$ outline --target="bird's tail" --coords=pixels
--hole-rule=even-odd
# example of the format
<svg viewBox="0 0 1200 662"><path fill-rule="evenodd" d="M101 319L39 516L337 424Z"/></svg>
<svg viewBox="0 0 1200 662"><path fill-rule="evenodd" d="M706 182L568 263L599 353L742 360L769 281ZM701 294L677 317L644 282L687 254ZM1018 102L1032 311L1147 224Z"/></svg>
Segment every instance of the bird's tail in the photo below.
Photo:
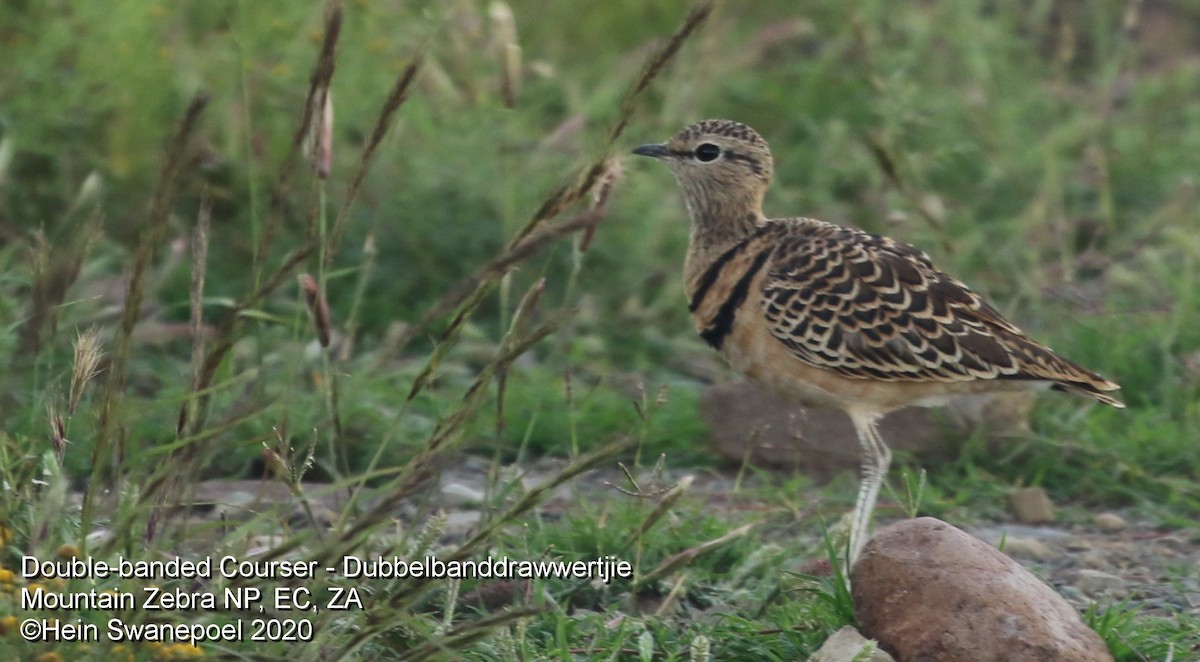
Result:
<svg viewBox="0 0 1200 662"><path fill-rule="evenodd" d="M1120 390L1120 385L1104 379L1096 375L1092 374L1093 379L1086 381L1055 381L1052 389L1090 397L1109 405L1119 408L1125 408L1124 402L1106 392Z"/></svg>

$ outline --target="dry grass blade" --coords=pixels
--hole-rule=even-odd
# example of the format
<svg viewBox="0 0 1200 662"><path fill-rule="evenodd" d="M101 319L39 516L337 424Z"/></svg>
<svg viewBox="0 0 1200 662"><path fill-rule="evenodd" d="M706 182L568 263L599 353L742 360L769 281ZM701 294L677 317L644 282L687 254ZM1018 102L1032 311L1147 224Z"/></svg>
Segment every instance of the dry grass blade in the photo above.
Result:
<svg viewBox="0 0 1200 662"><path fill-rule="evenodd" d="M555 489L585 472L609 461L614 457L627 452L637 444L636 437L625 437L579 457L553 477L530 490L506 511L492 520L484 527L447 556L447 560L463 560L489 541L503 527L508 525L537 505ZM411 582L388 597L388 606L394 609L405 609L415 597L429 588L424 582Z"/></svg>
<svg viewBox="0 0 1200 662"><path fill-rule="evenodd" d="M905 180L901 174L897 164L896 151L891 148L887 139L883 135L877 133L866 136L865 140L868 148L885 177L905 198L928 224L937 231L942 238L943 246L949 255L953 252L953 247L945 233L944 223L940 215L932 210L929 205Z"/></svg>
<svg viewBox="0 0 1200 662"><path fill-rule="evenodd" d="M358 337L359 319L368 286L372 279L378 254L374 234L368 234L363 244L362 251L363 259L361 263L349 313L343 326L344 332L344 340L341 344L338 353L338 360L347 361L353 356Z"/></svg>
<svg viewBox="0 0 1200 662"><path fill-rule="evenodd" d="M495 0L488 6L488 16L492 31L492 46L495 50L495 56L500 65L500 92L504 106L511 109L515 107L521 81L521 50L517 36L516 24L511 7L501 0Z"/></svg>
<svg viewBox="0 0 1200 662"><path fill-rule="evenodd" d="M416 660L437 659L441 658L447 650L460 649L491 634L495 630L515 621L539 615L547 611L550 607L523 606L508 609L473 620L461 623L447 631L441 638L429 641L407 654L406 659Z"/></svg>
<svg viewBox="0 0 1200 662"><path fill-rule="evenodd" d="M638 539L648 531L670 510L683 494L687 491L695 478L689 475L684 477L663 496L656 505L653 511L645 517L639 526L626 541L626 548L636 543Z"/></svg>
<svg viewBox="0 0 1200 662"><path fill-rule="evenodd" d="M319 343L324 349L329 347L331 336L331 326L329 309L325 294L321 289L315 278L306 272L298 277L299 283L305 297L306 304L310 312Z"/></svg>
<svg viewBox="0 0 1200 662"><path fill-rule="evenodd" d="M571 232L594 227L602 217L607 198L615 181L614 170L608 157L602 156L591 164L573 183L562 186L547 199L524 227L515 234L506 253L486 264L460 285L448 291L382 353L374 365L376 369L382 368L390 357L401 351L434 320L448 313L468 299L479 301L484 293L513 265L529 256L544 243ZM684 43L712 12L712 2L704 2L693 9L663 49L650 58L638 79L623 100L618 123L610 135L608 148L617 140L631 117L636 99L676 54ZM597 189L601 188L596 204L590 209L568 221L546 230L541 229L544 223L558 216L569 207ZM473 306L464 310L460 315L470 314Z"/></svg>
<svg viewBox="0 0 1200 662"><path fill-rule="evenodd" d="M535 506L550 492L575 477L618 456L636 446L637 441L636 437L626 437L579 457L548 481L528 491L517 503L453 552L449 558L454 559L464 559L478 547L485 542L501 527L509 523Z"/></svg>
<svg viewBox="0 0 1200 662"><path fill-rule="evenodd" d="M15 150L14 143L11 132L7 127L3 127L4 131L0 140L0 194L3 194L10 177L11 167Z"/></svg>
<svg viewBox="0 0 1200 662"><path fill-rule="evenodd" d="M708 17L713 9L712 1L699 4L691 11L664 47L656 52L647 60L638 79L622 100L617 122L609 137L606 152L619 139L632 116L637 99L675 56L683 44ZM564 210L604 183L611 170L607 157L602 156L591 164L582 176L575 183L561 187L542 205L527 225L513 238L513 243L518 242L531 233L543 222L557 216Z"/></svg>
<svg viewBox="0 0 1200 662"><path fill-rule="evenodd" d="M47 403L46 408L51 440L56 459L61 467L66 445L69 443L66 436L66 426L64 418L58 408L56 402L57 398L51 398Z"/></svg>
<svg viewBox="0 0 1200 662"><path fill-rule="evenodd" d="M192 253L191 276L189 290L189 329L192 340L190 394L181 405L177 426L177 435L182 436L189 420L193 421L193 431L198 428L200 421L198 404L194 398L200 388L200 372L203 365L205 342L203 331L203 294L204 294L211 221L211 198L206 193L202 198L191 243Z"/></svg>
<svg viewBox="0 0 1200 662"><path fill-rule="evenodd" d="M368 172L375 153L392 125L395 114L402 104L407 100L410 90L423 64L423 56L417 55L404 69L393 86L385 102L360 159L359 165L351 181L343 204L331 230L326 255L327 263L335 255L350 217L350 211Z"/></svg>
<svg viewBox="0 0 1200 662"><path fill-rule="evenodd" d="M610 158L604 161L604 168L593 193L593 199L590 208L603 217L607 207L608 200L614 187L623 174L621 158ZM600 223L596 223L584 230L579 242L579 253L586 253Z"/></svg>
<svg viewBox="0 0 1200 662"><path fill-rule="evenodd" d="M313 101L320 106L313 113L319 115L319 121L312 122L308 138L304 146L304 152L311 168L319 179L324 180L328 178L332 165L332 150L334 115L331 89L322 88Z"/></svg>
<svg viewBox="0 0 1200 662"><path fill-rule="evenodd" d="M314 241L308 241L298 248L278 267L274 273L257 287L255 291L240 300L235 304L216 334L217 339L202 360L193 392L200 397L197 407L202 412L207 406L207 402L210 394L208 390L220 366L237 341L237 331L240 326L242 313L252 308L260 300L275 290L283 283L294 268L309 258L318 246Z"/></svg>
<svg viewBox="0 0 1200 662"><path fill-rule="evenodd" d="M461 623L440 636L404 653L404 660L449 659L446 654L485 637L497 629L517 620L533 617L545 612L547 607L515 607L474 620ZM344 660L353 658L359 652L359 648L377 636L396 626L396 619L390 616L360 629L341 649L333 660Z"/></svg>
<svg viewBox="0 0 1200 662"><path fill-rule="evenodd" d="M74 358L72 364L71 380L69 394L68 414L74 414L81 400L87 385L100 373L100 363L103 356L102 343L99 331L94 328L90 328L78 336L74 345Z"/></svg>
<svg viewBox="0 0 1200 662"><path fill-rule="evenodd" d="M581 178L571 184L562 186L551 195L541 206L531 219L513 238L509 243L510 247L518 244L531 234L546 221L556 217L569 207L585 197L600 178L603 172L603 158L593 163Z"/></svg>
<svg viewBox="0 0 1200 662"><path fill-rule="evenodd" d="M540 278L523 296L517 307L516 312L510 325L507 337L514 337L523 332L537 307L545 288L546 278ZM507 369L501 368L497 373L496 409L497 431L497 437L503 434L505 427L505 411L504 407L508 373Z"/></svg>
<svg viewBox="0 0 1200 662"><path fill-rule="evenodd" d="M145 287L146 274L156 249L161 244L167 230L171 202L174 196L179 173L186 160L186 148L209 101L207 95L197 94L190 103L168 149L166 161L156 188L148 219L136 249L125 298L123 313L117 335L117 344L108 379L98 425L97 442L93 454L91 488L100 488L98 477L118 426L112 421L117 404L124 396L132 343L132 332L140 313ZM85 494L82 529L87 530L90 525L90 496L94 490L90 489Z"/></svg>
<svg viewBox="0 0 1200 662"><path fill-rule="evenodd" d="M526 334L514 339L515 333L508 333L502 340L497 353L478 373L456 409L445 416L417 454L400 469L382 497L347 529L340 534L338 540L316 554L317 558L336 559L356 548L362 541L362 537L371 531L392 522L394 509L401 501L423 488L424 484L439 471L466 424L473 420L488 394L488 387L498 373L504 370L515 360L543 339L560 328L571 319L576 311L569 309L558 311Z"/></svg>
<svg viewBox="0 0 1200 662"><path fill-rule="evenodd" d="M710 15L715 4L711 1L699 3L694 7L664 47L653 54L644 66L640 76L622 101L620 112L617 123L610 135L610 144L614 143L622 134L632 116L637 97L648 88L651 83L676 55L683 44Z"/></svg>
<svg viewBox="0 0 1200 662"><path fill-rule="evenodd" d="M53 307L49 293L51 245L43 229L38 229L32 233L32 245L30 249L31 275L29 311L21 327L17 353L13 359L18 360L22 357L36 354L41 345L41 331Z"/></svg>
<svg viewBox="0 0 1200 662"><path fill-rule="evenodd" d="M175 192L178 175L186 159L186 149L200 117L208 102L208 96L199 93L190 104L168 150L166 163L155 192L147 224L140 238L133 260L118 337L118 345L114 375L116 386L123 387L132 331L140 312L145 289L145 276L157 248L161 244L167 230L170 208Z"/></svg>
<svg viewBox="0 0 1200 662"><path fill-rule="evenodd" d="M460 308L458 313L450 322L439 338L437 343L422 369L413 380L411 387L406 398L406 402L411 402L425 387L433 377L442 360L450 351L474 309L480 304L488 292L488 288L480 286L476 289Z"/></svg>
<svg viewBox="0 0 1200 662"><path fill-rule="evenodd" d="M658 566L638 579L633 586L634 590L647 584L656 581L691 562L703 553L719 547L733 540L745 535L753 528L755 524L747 524L733 530L722 536L702 543L670 557L661 562Z"/></svg>
<svg viewBox="0 0 1200 662"><path fill-rule="evenodd" d="M635 95L645 90L658 74L676 54L681 46L690 36L709 16L713 8L713 1L701 3L694 7L670 39L665 47L661 50L648 62L633 89Z"/></svg>
<svg viewBox="0 0 1200 662"><path fill-rule="evenodd" d="M293 174L308 137L313 133L313 124L323 110L324 104L317 105L329 89L335 68L336 50L341 28L343 15L340 3L335 0L328 5L324 36L320 53L311 75L309 89L304 102L300 121L293 136L289 150L282 162L271 194L267 221L258 240L255 251L257 268L258 261L265 259L284 222L283 209ZM259 283L256 275L255 284Z"/></svg>
<svg viewBox="0 0 1200 662"><path fill-rule="evenodd" d="M471 275L456 286L450 289L413 324L404 331L381 355L375 364L375 369L381 369L390 357L403 349L411 340L424 331L433 320L440 318L468 299L481 300L482 294L512 267L528 258L545 245L561 237L586 228L598 222L601 216L599 210L587 210L568 220L544 229L515 244L503 253L479 268ZM470 309L460 312L459 319L464 322Z"/></svg>
<svg viewBox="0 0 1200 662"><path fill-rule="evenodd" d="M36 356L43 346L44 334L47 330L51 336L56 332L59 312L68 292L79 276L85 259L94 240L101 232L102 217L97 207L92 213L83 232L75 232L65 248L52 246L43 231L38 230L33 233L33 245L31 250L32 272L28 312L20 328L14 361L21 362L27 357Z"/></svg>

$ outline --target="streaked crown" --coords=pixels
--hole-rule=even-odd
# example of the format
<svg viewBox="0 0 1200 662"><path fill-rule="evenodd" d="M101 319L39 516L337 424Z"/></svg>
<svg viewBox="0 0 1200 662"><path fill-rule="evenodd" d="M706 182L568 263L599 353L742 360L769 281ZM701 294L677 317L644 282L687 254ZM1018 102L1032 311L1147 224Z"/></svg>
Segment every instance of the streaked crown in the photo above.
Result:
<svg viewBox="0 0 1200 662"><path fill-rule="evenodd" d="M750 145L754 145L766 150L768 145L763 138L751 127L736 121L717 119L711 119L696 123L684 128L672 138L672 142L678 142L688 144L693 143L706 137L718 137L729 138Z"/></svg>
<svg viewBox="0 0 1200 662"><path fill-rule="evenodd" d="M766 141L752 128L744 124L730 120L710 119L687 126L664 144L671 157L666 160L677 174L686 173L702 179L744 180L755 181L764 189L773 176L773 159Z"/></svg>

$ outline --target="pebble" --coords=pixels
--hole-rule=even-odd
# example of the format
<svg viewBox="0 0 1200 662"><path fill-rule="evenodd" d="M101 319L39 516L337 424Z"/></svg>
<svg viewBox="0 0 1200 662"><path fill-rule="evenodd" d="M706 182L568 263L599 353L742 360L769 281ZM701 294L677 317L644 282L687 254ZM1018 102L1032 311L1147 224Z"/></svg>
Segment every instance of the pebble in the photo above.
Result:
<svg viewBox="0 0 1200 662"><path fill-rule="evenodd" d="M441 494L440 505L445 508L449 508L467 505L476 505L481 503L486 499L486 494L483 490L459 481L447 481L441 485L440 490Z"/></svg>
<svg viewBox="0 0 1200 662"><path fill-rule="evenodd" d="M1005 538L1003 551L1011 557L1040 561L1046 561L1056 556L1056 552L1043 542L1034 538L1016 537Z"/></svg>
<svg viewBox="0 0 1200 662"><path fill-rule="evenodd" d="M1102 531L1109 532L1118 532L1124 530L1127 526L1127 522L1120 516L1111 512L1104 512L1096 515L1094 521L1095 525Z"/></svg>
<svg viewBox="0 0 1200 662"><path fill-rule="evenodd" d="M1106 554L1098 550L1093 549L1074 555L1079 567L1086 568L1091 570L1105 572L1114 569L1114 566Z"/></svg>
<svg viewBox="0 0 1200 662"><path fill-rule="evenodd" d="M454 511L447 514L447 518L443 536L452 540L464 537L468 533L481 521L483 514L479 511Z"/></svg>
<svg viewBox="0 0 1200 662"><path fill-rule="evenodd" d="M283 544L287 540L284 536L276 534L262 534L252 536L247 540L245 550L241 556L246 557L253 557L257 555L268 553Z"/></svg>
<svg viewBox="0 0 1200 662"><path fill-rule="evenodd" d="M1078 571L1073 583L1079 590L1088 595L1095 596L1121 591L1126 586L1126 581L1121 577L1105 572L1088 568L1084 568Z"/></svg>
<svg viewBox="0 0 1200 662"><path fill-rule="evenodd" d="M1087 551L1093 549L1093 545L1091 541L1085 538L1077 536L1068 541L1066 545L1067 551L1075 553Z"/></svg>
<svg viewBox="0 0 1200 662"><path fill-rule="evenodd" d="M996 547L1000 547L1002 542L1006 543L1016 538L1034 539L1055 547L1061 547L1070 538L1070 534L1052 526L1035 526L1012 523L970 529L970 534Z"/></svg>
<svg viewBox="0 0 1200 662"><path fill-rule="evenodd" d="M1019 522L1029 524L1053 522L1055 518L1054 507L1048 495L1042 487L1028 487L1013 492L1010 498L1014 515Z"/></svg>
<svg viewBox="0 0 1200 662"><path fill-rule="evenodd" d="M809 658L808 662L894 662L894 658L885 651L876 646L872 653L868 656L862 656L864 649L875 642L864 637L852 626L847 625L838 630L823 643L820 649Z"/></svg>

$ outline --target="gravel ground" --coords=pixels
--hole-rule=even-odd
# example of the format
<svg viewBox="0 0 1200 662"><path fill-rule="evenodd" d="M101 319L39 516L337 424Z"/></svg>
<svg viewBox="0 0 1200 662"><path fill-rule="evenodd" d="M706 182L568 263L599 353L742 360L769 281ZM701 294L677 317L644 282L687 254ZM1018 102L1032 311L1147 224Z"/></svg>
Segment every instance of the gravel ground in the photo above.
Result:
<svg viewBox="0 0 1200 662"><path fill-rule="evenodd" d="M1055 587L1061 594L1082 610L1095 600L1103 604L1127 600L1151 612L1200 614L1200 527L1168 531L1123 512L1084 514L1070 512L1075 519L1090 520L1085 524L1026 525L1009 522L975 522L963 528L969 533L994 545L1003 544L1006 552ZM710 512L728 515L732 527L759 519L773 524L754 533L805 550L815 549L820 496L816 492L803 513L785 511L778 498L770 499L769 474L748 475L735 492L735 472L704 470L693 473L688 491L678 508L700 507ZM445 470L428 492L402 505L396 514L402 525L415 526L440 509L448 516L443 542L449 544L463 539L482 519L489 495L490 462L468 456ZM290 511L293 526L305 522L284 485L265 481L208 481L197 486L193 516L205 520L238 519L247 512L276 507ZM626 477L616 468L593 470L556 489L538 509L542 517L552 519L563 516L585 498L593 504L600 499L637 499L618 489L634 490ZM506 467L499 471L502 482L519 478L527 489L553 477L565 464L558 460L542 460L526 468ZM320 486L311 486L311 501L318 521L332 521L340 507L341 495L320 495ZM664 476L638 476L638 487L646 494L657 494L689 474L674 471ZM895 510L880 506L884 525ZM799 567L814 560L797 558ZM821 506L827 517L833 506Z"/></svg>

